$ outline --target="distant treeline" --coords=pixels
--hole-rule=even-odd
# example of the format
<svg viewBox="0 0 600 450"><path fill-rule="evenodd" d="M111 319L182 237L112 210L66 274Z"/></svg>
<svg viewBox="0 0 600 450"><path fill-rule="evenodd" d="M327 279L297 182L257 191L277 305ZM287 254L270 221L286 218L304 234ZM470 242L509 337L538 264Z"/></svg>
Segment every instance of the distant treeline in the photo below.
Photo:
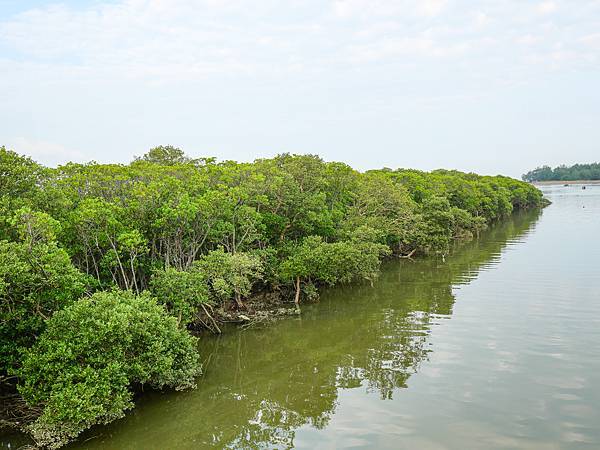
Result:
<svg viewBox="0 0 600 450"><path fill-rule="evenodd" d="M71 163L50 169L0 146L0 385L13 386L21 404L32 408L27 417L34 420L27 428L39 445L57 449L94 424L107 423L123 416L141 387L182 389L193 386L200 369L197 343L190 330L208 322L218 330L216 310L245 310L247 298L259 291L274 291L297 303L316 297L320 286L363 280L373 281L377 276L381 259L389 255L447 254L454 240L475 235L493 221L509 216L513 210L542 206L542 193L532 185L506 177L493 177L442 170L429 173L407 169L358 172L344 163L323 161L319 156L284 154L250 163L217 162L212 158L191 159L176 147L157 147L128 164Z"/></svg>
<svg viewBox="0 0 600 450"><path fill-rule="evenodd" d="M587 180L600 180L600 163L591 163L589 164L576 164L572 166L561 165L553 169L548 166L539 167L523 175L522 179L529 182L548 181L564 181Z"/></svg>

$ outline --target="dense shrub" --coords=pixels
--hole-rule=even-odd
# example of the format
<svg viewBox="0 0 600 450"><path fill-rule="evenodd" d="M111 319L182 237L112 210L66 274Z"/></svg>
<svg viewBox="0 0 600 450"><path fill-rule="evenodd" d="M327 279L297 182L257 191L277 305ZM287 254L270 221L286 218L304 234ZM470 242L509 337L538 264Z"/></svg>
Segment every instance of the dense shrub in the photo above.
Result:
<svg viewBox="0 0 600 450"><path fill-rule="evenodd" d="M92 297L80 300L57 313L48 321L46 329L26 355L19 373L20 379L19 391L30 405L43 405L43 413L30 428L38 444L55 448L71 440L84 430L95 424L106 423L123 416L125 410L133 406L134 386L148 385L154 388L172 387L182 389L194 386L194 378L200 371L195 339L177 326L177 320L167 315L163 307L148 295L137 296L129 292L114 292L95 293Z"/></svg>
<svg viewBox="0 0 600 450"><path fill-rule="evenodd" d="M0 241L0 372L6 372L19 365L21 351L32 345L35 339L44 329L46 320L55 312L69 305L83 293L85 288L85 276L73 267L67 253L52 243L42 243L31 246L26 243Z"/></svg>
<svg viewBox="0 0 600 450"><path fill-rule="evenodd" d="M263 270L261 259L255 255L243 253L236 253L234 254L225 252L222 247L217 250L213 251L202 257L194 264L193 270L201 272L206 278L209 288L210 297L216 302L222 303L230 300L234 300L237 307L243 307L242 299L250 294L253 284L262 278Z"/></svg>
<svg viewBox="0 0 600 450"><path fill-rule="evenodd" d="M0 195L13 199L24 198L29 198L35 195L39 190L43 181L48 174L48 170L35 162L30 158L6 149L4 146L0 146Z"/></svg>
<svg viewBox="0 0 600 450"><path fill-rule="evenodd" d="M57 246L56 235L61 225L47 214L33 211L27 207L22 207L9 216L4 223L4 234L11 237L14 241L0 241L0 374L5 373L19 365L20 353L31 345L44 328L46 320L55 312L70 304L82 294L88 282L87 277L72 265L68 254Z"/></svg>
<svg viewBox="0 0 600 450"><path fill-rule="evenodd" d="M303 240L301 244L292 249L290 256L281 265L281 279L296 283L296 294L295 301L298 305L302 282L318 282L330 285L363 279L372 281L377 277L381 258L390 252L388 247L382 244L360 240L344 241L332 243L323 242L322 238L314 235Z"/></svg>
<svg viewBox="0 0 600 450"><path fill-rule="evenodd" d="M150 282L150 289L153 295L160 303L165 305L168 311L177 318L179 324L184 326L193 322L201 305L211 303L208 296L208 287L205 273L198 270L192 270L184 271L173 268L168 268L163 270L159 270L154 273Z"/></svg>

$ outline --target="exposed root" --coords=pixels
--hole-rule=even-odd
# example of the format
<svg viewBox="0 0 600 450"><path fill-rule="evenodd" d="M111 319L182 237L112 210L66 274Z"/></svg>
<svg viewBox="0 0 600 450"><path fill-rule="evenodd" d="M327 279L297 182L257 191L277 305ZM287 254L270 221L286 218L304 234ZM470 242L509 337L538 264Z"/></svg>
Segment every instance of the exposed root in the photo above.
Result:
<svg viewBox="0 0 600 450"><path fill-rule="evenodd" d="M201 306L208 321L204 321L202 317L199 317L199 321L203 324L202 325L214 333L221 334L221 330L213 316L208 310L209 307L212 313L213 309L211 305L207 305L201 304Z"/></svg>
<svg viewBox="0 0 600 450"><path fill-rule="evenodd" d="M202 309L197 318L194 329L197 332L207 331L218 334L222 333L222 328L224 324L235 324L241 326L241 328L246 329L269 323L281 317L298 314L298 312L291 302L284 302L279 291L264 292L248 298L243 303L244 309L237 308L237 302L233 302L229 307L225 306L215 308L210 305L201 305Z"/></svg>
<svg viewBox="0 0 600 450"><path fill-rule="evenodd" d="M400 255L397 257L404 259L412 259L412 256L416 253L417 249L416 248L411 251L411 252L406 255Z"/></svg>
<svg viewBox="0 0 600 450"><path fill-rule="evenodd" d="M28 425L35 421L42 414L42 408L29 406L25 401L18 393L14 392L15 393L5 393L0 396L0 429L10 429L21 430Z"/></svg>

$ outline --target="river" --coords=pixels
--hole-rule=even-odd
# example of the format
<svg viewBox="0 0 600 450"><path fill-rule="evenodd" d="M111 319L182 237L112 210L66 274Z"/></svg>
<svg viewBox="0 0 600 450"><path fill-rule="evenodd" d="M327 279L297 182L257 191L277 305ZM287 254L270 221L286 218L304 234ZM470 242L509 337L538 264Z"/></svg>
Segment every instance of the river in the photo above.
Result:
<svg viewBox="0 0 600 450"><path fill-rule="evenodd" d="M554 203L543 211L518 214L486 231L479 239L458 246L445 262L435 258L387 262L376 285L355 285L325 290L318 303L303 306L302 316L247 330L234 329L218 337L205 336L200 344L205 371L194 391L179 393L149 393L142 396L136 409L118 422L91 430L72 449L136 449L260 448L495 449L600 449L600 187L544 186L544 194Z"/></svg>

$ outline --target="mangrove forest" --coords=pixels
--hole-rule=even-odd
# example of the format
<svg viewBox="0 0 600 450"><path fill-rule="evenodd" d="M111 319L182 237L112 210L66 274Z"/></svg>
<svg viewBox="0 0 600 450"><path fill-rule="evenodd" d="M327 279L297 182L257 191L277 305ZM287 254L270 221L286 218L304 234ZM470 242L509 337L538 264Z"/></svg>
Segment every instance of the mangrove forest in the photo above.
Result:
<svg viewBox="0 0 600 450"><path fill-rule="evenodd" d="M200 355L203 333L221 333L228 322L247 323L272 315L302 315L301 306L317 300L323 287L357 282L364 290L376 283L382 261L389 258L418 258L427 254L443 265L452 260L451 249L455 242L475 238L486 228L518 211L543 207L546 199L534 185L504 176L483 176L451 170L380 169L360 172L341 162L327 162L315 155L282 154L250 163L190 157L173 146L158 146L127 164L70 163L53 168L42 166L28 157L0 146L0 365L1 425L26 431L39 447L58 448L76 439L84 430L122 418L144 390L202 389Z"/></svg>

